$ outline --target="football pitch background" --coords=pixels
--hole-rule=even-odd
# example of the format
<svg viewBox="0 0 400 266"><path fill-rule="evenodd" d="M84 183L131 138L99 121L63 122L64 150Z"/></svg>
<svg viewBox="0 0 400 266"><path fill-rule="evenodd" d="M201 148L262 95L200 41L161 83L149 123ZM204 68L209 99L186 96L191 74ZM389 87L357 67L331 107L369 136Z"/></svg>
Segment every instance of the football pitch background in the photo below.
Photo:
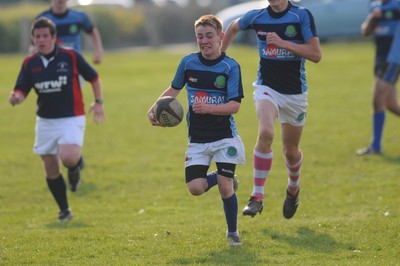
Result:
<svg viewBox="0 0 400 266"><path fill-rule="evenodd" d="M238 129L246 148L246 164L236 167L240 183L238 192L239 210L238 227L243 243L241 247L229 247L225 237L226 225L220 197L216 187L201 197L190 196L184 181L184 153L187 142L185 122L174 128L152 127L147 119L146 112L159 95L170 84L181 57L196 48L180 48L175 50L123 51L107 52L102 65L96 66L102 78L106 122L99 126L92 124L92 116L88 114L84 152L86 166L82 173L83 183L77 193L67 192L74 218L68 225L57 222L57 207L46 184L40 158L32 153L34 135L36 94L32 93L22 105L14 107L8 104L7 99L17 77L24 55L0 55L0 265L290 265L398 265L400 258L399 245L400 219L400 118L387 114L383 143L384 156L356 157L355 150L368 145L371 137L373 44L368 42L322 44L323 60L319 64L307 63L309 90L309 106L306 125L301 142L304 158L302 171L300 204L295 217L288 221L282 217L282 205L285 195L287 175L281 150L280 131L277 124L273 166L267 181L263 213L252 218L242 216L241 211L247 202L252 190L252 152L257 132L257 122L254 110L251 85L256 75L258 58L254 47L231 47L227 53L241 64L245 97L236 119ZM87 110L93 99L90 86L86 84L84 90ZM183 91L178 98L187 109L186 95Z"/></svg>

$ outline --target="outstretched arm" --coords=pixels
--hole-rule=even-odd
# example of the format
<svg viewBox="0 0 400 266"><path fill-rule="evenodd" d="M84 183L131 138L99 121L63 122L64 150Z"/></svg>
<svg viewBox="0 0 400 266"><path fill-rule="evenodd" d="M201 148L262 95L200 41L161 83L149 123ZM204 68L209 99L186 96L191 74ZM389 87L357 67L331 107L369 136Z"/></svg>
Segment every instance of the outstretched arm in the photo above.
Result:
<svg viewBox="0 0 400 266"><path fill-rule="evenodd" d="M225 52L230 44L231 44L239 31L241 31L241 30L238 23L238 18L230 23L225 32L225 35L222 43L221 50L223 52Z"/></svg>
<svg viewBox="0 0 400 266"><path fill-rule="evenodd" d="M374 28L375 28L377 19L381 17L382 16L382 12L378 9L374 9L366 18L364 22L362 23L361 28L361 33L366 37L370 36L373 32Z"/></svg>
<svg viewBox="0 0 400 266"><path fill-rule="evenodd" d="M102 61L104 51L101 36L97 28L93 28L93 30L91 34L92 40L94 47L95 53L93 57L93 62L96 64L100 64Z"/></svg>

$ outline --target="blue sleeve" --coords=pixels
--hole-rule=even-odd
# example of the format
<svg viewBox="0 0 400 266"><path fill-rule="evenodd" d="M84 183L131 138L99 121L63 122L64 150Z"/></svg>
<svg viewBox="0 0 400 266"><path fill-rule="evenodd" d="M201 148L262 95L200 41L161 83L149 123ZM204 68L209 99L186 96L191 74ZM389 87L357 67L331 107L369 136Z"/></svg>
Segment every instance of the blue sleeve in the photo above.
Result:
<svg viewBox="0 0 400 266"><path fill-rule="evenodd" d="M82 12L82 19L83 27L84 31L88 33L92 33L93 32L93 28L94 26L92 22L87 14Z"/></svg>
<svg viewBox="0 0 400 266"><path fill-rule="evenodd" d="M301 28L303 36L304 41L306 41L314 37L317 37L317 33L315 23L313 16L309 10L305 9L306 12L302 12L301 23Z"/></svg>
<svg viewBox="0 0 400 266"><path fill-rule="evenodd" d="M240 98L241 99L244 97L241 76L241 72L239 64L235 64L232 68L229 74L228 82L227 83L228 101L234 99L235 99L240 102Z"/></svg>
<svg viewBox="0 0 400 266"><path fill-rule="evenodd" d="M253 20L256 15L259 11L260 10L251 10L246 13L239 19L238 24L241 30L243 31L248 29L252 29L253 28L252 23Z"/></svg>
<svg viewBox="0 0 400 266"><path fill-rule="evenodd" d="M185 69L186 61L183 57L180 63L177 68L174 78L171 84L171 86L175 89L179 90L181 89L185 86L186 82L185 77Z"/></svg>
<svg viewBox="0 0 400 266"><path fill-rule="evenodd" d="M80 12L81 21L82 25L82 29L87 33L92 33L93 31L94 26L91 20L87 14L83 12Z"/></svg>

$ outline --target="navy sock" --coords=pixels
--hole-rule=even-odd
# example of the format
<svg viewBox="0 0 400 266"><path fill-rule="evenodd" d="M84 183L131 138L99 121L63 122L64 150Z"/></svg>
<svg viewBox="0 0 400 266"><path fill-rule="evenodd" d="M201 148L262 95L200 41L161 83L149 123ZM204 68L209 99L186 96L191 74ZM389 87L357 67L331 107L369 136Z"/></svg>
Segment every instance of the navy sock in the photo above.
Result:
<svg viewBox="0 0 400 266"><path fill-rule="evenodd" d="M228 232L236 232L237 230L237 223L238 207L238 203L236 193L234 193L230 198L226 199L222 199L223 203L226 220L228 227Z"/></svg>
<svg viewBox="0 0 400 266"><path fill-rule="evenodd" d="M80 170L83 160L82 155L79 160L75 166L73 167L69 167L68 169L70 173L75 173L79 168Z"/></svg>
<svg viewBox="0 0 400 266"><path fill-rule="evenodd" d="M207 179L208 187L206 191L208 191L210 189L218 183L217 178L217 172L215 171L207 174Z"/></svg>
<svg viewBox="0 0 400 266"><path fill-rule="evenodd" d="M384 124L385 120L385 112L377 112L373 114L373 140L371 146L371 148L375 150L376 151L380 151L381 149L381 142L383 131Z"/></svg>
<svg viewBox="0 0 400 266"><path fill-rule="evenodd" d="M62 175L61 175L55 179L50 179L46 178L47 183L50 190L59 207L60 210L63 210L68 209L68 205L66 191L66 185L64 179Z"/></svg>

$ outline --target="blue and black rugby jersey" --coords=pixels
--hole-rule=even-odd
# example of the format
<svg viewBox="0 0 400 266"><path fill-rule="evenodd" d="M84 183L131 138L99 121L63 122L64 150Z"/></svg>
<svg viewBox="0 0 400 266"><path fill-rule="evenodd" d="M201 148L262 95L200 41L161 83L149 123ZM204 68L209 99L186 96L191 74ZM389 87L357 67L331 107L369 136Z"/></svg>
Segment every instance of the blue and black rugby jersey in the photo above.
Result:
<svg viewBox="0 0 400 266"><path fill-rule="evenodd" d="M81 50L81 31L88 33L92 33L94 27L90 19L86 13L77 10L69 9L63 14L54 14L51 9L43 12L35 18L45 17L49 19L56 25L57 31L57 40L58 44L79 51Z"/></svg>
<svg viewBox="0 0 400 266"><path fill-rule="evenodd" d="M381 3L381 1L375 1L371 2L370 7L370 12L377 8L381 10L383 16L378 20L373 32L376 47L375 64L385 63L390 50L397 25L400 19L400 0L390 0L385 3Z"/></svg>
<svg viewBox="0 0 400 266"><path fill-rule="evenodd" d="M81 54L73 50L60 48L56 46L55 55L48 60L38 54L31 55L25 59L22 65L14 90L23 93L26 97L33 87L38 96L37 101L37 116L44 118L58 118L78 116L85 114L82 93L79 80L79 74L87 81L93 82L98 79L98 73L85 60Z"/></svg>
<svg viewBox="0 0 400 266"><path fill-rule="evenodd" d="M283 94L299 94L306 93L308 89L306 81L305 64L305 59L296 55L285 49L278 48L273 45L266 44L266 36L267 32L276 32L278 36L284 40L300 44L304 43L310 39L317 36L315 24L313 16L307 9L294 5L289 2L288 8L284 12L276 13L269 7L263 9L253 10L249 11L239 19L239 27L243 30L253 29L257 34L258 47L260 59L256 85L265 85Z"/></svg>
<svg viewBox="0 0 400 266"><path fill-rule="evenodd" d="M190 143L206 143L237 136L238 134L233 115L223 115L197 114L193 112L192 107L193 103L199 101L217 105L227 103L232 100L239 102L244 97L242 84L240 67L236 61L228 56L224 53L218 58L214 60L207 60L202 57L201 53L192 53L182 58L171 85L175 89L179 90L186 86L189 108L186 118L188 125L188 134Z"/></svg>

